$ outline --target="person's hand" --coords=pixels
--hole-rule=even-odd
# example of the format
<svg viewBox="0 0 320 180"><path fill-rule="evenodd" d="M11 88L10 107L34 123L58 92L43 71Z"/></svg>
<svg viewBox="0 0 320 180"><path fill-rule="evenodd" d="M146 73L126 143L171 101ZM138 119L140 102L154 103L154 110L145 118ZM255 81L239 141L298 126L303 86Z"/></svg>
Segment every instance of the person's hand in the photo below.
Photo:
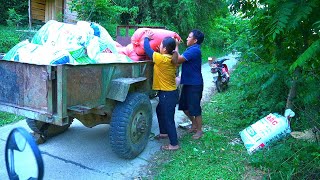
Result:
<svg viewBox="0 0 320 180"><path fill-rule="evenodd" d="M154 33L150 30L146 30L145 32L145 36L150 40L154 39L153 38Z"/></svg>
<svg viewBox="0 0 320 180"><path fill-rule="evenodd" d="M181 42L181 38L180 41L178 38L174 38L176 42L176 45L179 46Z"/></svg>

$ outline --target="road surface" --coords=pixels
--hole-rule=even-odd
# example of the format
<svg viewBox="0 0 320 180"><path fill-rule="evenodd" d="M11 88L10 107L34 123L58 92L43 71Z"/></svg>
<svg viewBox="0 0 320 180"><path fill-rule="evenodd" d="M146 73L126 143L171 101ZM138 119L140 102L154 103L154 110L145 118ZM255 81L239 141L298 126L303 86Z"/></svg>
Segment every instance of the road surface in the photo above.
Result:
<svg viewBox="0 0 320 180"><path fill-rule="evenodd" d="M41 150L45 168L44 179L47 180L55 180L59 179L63 180L68 179L86 180L88 179L93 180L99 179L108 180L117 179L115 180L128 179L136 179L136 178L144 175L143 167L145 167L152 159L153 154L159 151L162 143L152 138L150 140L144 151L136 158L132 160L127 160L119 158L116 154L112 152L109 139L109 125L99 125L92 128L88 128L82 125L79 121L75 120L69 129L69 130L62 134L47 140L46 143L39 145L40 150ZM4 180L8 179L7 173L4 167L5 167L4 154L5 142L11 130L16 127L23 127L31 132L24 119L16 123L4 126L0 128L0 156L2 160L0 162L0 179ZM202 65L202 71L204 79L204 83L203 102L210 100L210 97L215 90L209 65L207 63ZM152 134L158 134L159 132L155 112L155 108L157 104L157 98L151 100L153 108L153 119ZM176 110L175 119L177 125L183 122L186 117L181 111ZM230 60L226 62L229 68L232 68L237 62L233 55L229 56Z"/></svg>

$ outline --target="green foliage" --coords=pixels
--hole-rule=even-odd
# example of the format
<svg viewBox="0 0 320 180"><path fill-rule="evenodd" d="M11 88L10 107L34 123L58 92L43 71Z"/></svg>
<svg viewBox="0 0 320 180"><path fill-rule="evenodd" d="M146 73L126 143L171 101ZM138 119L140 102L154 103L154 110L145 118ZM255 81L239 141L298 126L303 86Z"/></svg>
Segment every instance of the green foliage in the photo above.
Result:
<svg viewBox="0 0 320 180"><path fill-rule="evenodd" d="M239 138L239 132L270 113L284 113L280 109L272 108L270 103L266 108L264 105L272 101L273 97L252 97L251 99L243 96L249 91L253 91L261 84L251 83L247 82L246 87L240 86L246 78L248 74L256 78L268 79L266 75L272 66L266 67L266 73L259 69L259 65L243 62L237 65L236 70L232 72L232 77L228 91L214 95L209 102L203 105L203 112L202 116L203 120L205 135L198 141L191 140L191 135L185 135L179 141L182 148L176 152L162 152L155 160L156 167L150 170L155 174L152 179L319 179L320 175L319 170L320 164L320 146L316 143L305 142L300 140L295 139L290 136L284 138L271 144L265 148L250 155L247 152L242 141L236 143ZM291 121L292 130L298 130L301 122L296 116ZM259 70L259 73L254 73L255 70Z"/></svg>
<svg viewBox="0 0 320 180"><path fill-rule="evenodd" d="M248 104L242 106L245 108L243 114L247 116L255 116L251 113L253 112L260 116L264 116L271 112L283 113L285 109L287 94L290 84L287 80L289 76L289 73L283 69L278 71L273 64L261 64L261 62L252 62L244 61L240 62L241 68L237 68L232 76L234 78L239 80L235 84L241 91L241 97L239 97L239 101L244 102L248 102ZM306 129L314 126L319 127L320 104L318 98L320 94L316 85L320 83L320 79L309 78L305 78L304 83L310 86L299 86L297 90L299 92L295 100L294 104L297 120L299 118L298 129ZM278 64L279 68L283 67L283 64ZM285 86L286 82L288 86Z"/></svg>
<svg viewBox="0 0 320 180"><path fill-rule="evenodd" d="M273 74L272 70L274 66L272 65L249 62L241 62L233 73L232 76L234 80L231 85L238 85L231 91L237 91L240 95L233 99L238 101L233 110L224 106L222 108L225 112L229 111L235 114L241 107L245 108L238 116L244 124L236 123L237 127L242 126L242 129L258 120L271 112L283 113L284 102L277 102L277 100L281 99L281 92L287 92L287 90L281 90L281 84L277 83L277 81L284 82L279 77L271 76L273 78L269 78L268 73ZM269 172L264 176L274 179L316 179L320 177L319 170L319 155L314 155L319 153L319 145L315 143L300 142L300 141L292 139L287 140L283 140L275 143L261 151L256 153L249 160L250 164L256 168L261 168L262 171ZM312 103L301 102L299 107L299 100L296 102L298 112L296 112L296 117L291 122L291 126L293 130L302 131L308 128L319 125L319 101L314 98L310 98ZM299 92L307 96L306 92L315 92L309 97L319 97L319 92L314 89L308 89L316 86L300 87ZM312 78L308 78L307 84L318 84L319 81ZM307 108L304 106L307 104L311 104L315 106ZM227 96L232 97L233 95L228 94ZM242 76L246 72L247 76ZM299 97L299 99L307 99ZM233 100L226 99L231 102ZM282 99L285 100L285 95ZM252 81L255 79L259 81Z"/></svg>
<svg viewBox="0 0 320 180"><path fill-rule="evenodd" d="M268 176L272 179L320 179L320 173L319 169L320 165L320 147L315 143L309 143L292 139L287 139L279 142L265 149L260 152L253 155L249 162L253 166L257 168L262 167L266 171L268 171Z"/></svg>
<svg viewBox="0 0 320 180"><path fill-rule="evenodd" d="M135 10L135 13L133 14L129 12L123 12L120 16L120 22L118 22L122 25L135 25L143 23L147 21L147 19L150 19L150 14L152 10L152 1L138 0L134 1L124 0L113 0L114 4L121 7L129 10L132 8L136 9Z"/></svg>
<svg viewBox="0 0 320 180"><path fill-rule="evenodd" d="M290 70L291 72L299 66L305 68L305 69L309 69L311 64L313 64L313 67L317 66L318 68L319 66L318 62L319 64L320 59L318 58L320 54L320 39L318 39L318 40L312 43L311 46L306 49L306 51L302 53L296 61L291 65ZM310 64L308 64L306 63L310 62Z"/></svg>
<svg viewBox="0 0 320 180"><path fill-rule="evenodd" d="M215 19L213 24L212 25L211 30L212 28L212 33L209 38L212 37L212 43L211 43L215 48L222 49L226 52L231 52L235 50L242 52L248 51L249 47L248 42L248 38L250 38L250 24L248 20L243 20L240 18L236 16L234 16L230 14L225 17L220 17Z"/></svg>
<svg viewBox="0 0 320 180"><path fill-rule="evenodd" d="M113 4L113 1L109 0L73 0L70 2L70 6L72 11L76 11L78 15L78 20L90 21L99 23L100 24L107 29L107 30L111 36L115 37L115 30L117 25L122 23L121 22L122 18L120 17L125 16L129 18L124 18L130 22L136 17L137 17L138 12L138 8L134 6L129 8L116 5Z"/></svg>
<svg viewBox="0 0 320 180"><path fill-rule="evenodd" d="M204 63L208 62L208 57L221 57L225 55L225 52L224 54L223 49L213 48L209 46L203 46L201 47L202 53L202 63Z"/></svg>
<svg viewBox="0 0 320 180"><path fill-rule="evenodd" d="M177 32L183 39L188 36L189 32L193 29L199 29L203 31L205 35L205 40L203 44L209 47L218 49L221 47L227 46L224 41L227 41L229 34L230 36L229 29L224 27L222 23L220 27L222 34L218 34L221 32L218 32L213 29L217 24L214 23L214 20L219 17L224 16L228 13L227 4L223 1L215 1L203 0L199 2L198 1L186 0L179 1L167 0L166 1L160 0L149 1L141 0L136 1L118 0L114 0L116 5L129 8L130 7L138 7L138 12L137 16L128 15L124 16L126 14L121 14L122 23L124 23L123 18L133 19L129 22L137 24L150 25L164 26L173 31ZM199 6L199 4L207 4L204 6Z"/></svg>
<svg viewBox="0 0 320 180"><path fill-rule="evenodd" d="M242 12L243 17L249 18L253 28L251 32L251 36L250 43L251 47L255 47L255 55L249 57L254 58L257 56L266 61L273 59L286 59L291 63L295 61L301 53L307 49L311 44L319 38L313 30L312 25L318 20L317 13L319 9L319 1L314 0L310 1L284 1L279 4L279 2L274 0L260 1L241 1L234 0L232 2L231 9L236 13ZM258 44L263 45L265 46L257 46ZM267 56L274 56L271 58ZM246 8L241 8L243 6Z"/></svg>
<svg viewBox="0 0 320 180"><path fill-rule="evenodd" d="M64 18L64 14L62 12L58 12L56 15L56 19L54 20L61 22L63 22Z"/></svg>
<svg viewBox="0 0 320 180"><path fill-rule="evenodd" d="M265 109L271 109L283 112L286 106L289 90L293 90L295 95L291 101L298 118L304 121L301 126L305 128L315 126L319 127L318 111L320 107L319 101L320 95L317 90L320 77L320 67L319 24L319 18L318 13L320 9L320 1L314 0L306 1L284 0L278 1L274 0L254 1L245 0L247 1L231 0L230 8L234 14L241 17L245 20L250 20L248 28L245 32L247 41L243 54L244 64L251 69L240 70L248 75L241 81L238 86L246 86L251 83L255 82L255 87L252 89L244 87L243 97L247 100L251 102L254 98L263 99L269 98L264 105ZM293 82L299 83L294 88ZM264 109L259 108L260 112Z"/></svg>
<svg viewBox="0 0 320 180"><path fill-rule="evenodd" d="M0 25L0 53L4 53L8 52L11 48L20 42L27 39L31 40L35 33L35 30L31 30L25 27L23 28L20 27L19 30L15 27L11 27L3 26Z"/></svg>
<svg viewBox="0 0 320 180"><path fill-rule="evenodd" d="M229 46L230 46L231 36L232 36L231 29L231 24L229 20L231 16L229 16L229 19L225 18L218 18L213 21L212 30L210 35L208 36L206 36L206 41L209 41L208 44L212 44L215 47L220 49L224 49Z"/></svg>
<svg viewBox="0 0 320 180"><path fill-rule="evenodd" d="M248 108L253 108L257 114L262 113L262 115L266 115L263 112L269 113L267 111L283 112L284 111L286 96L283 92L288 91L287 87L283 85L285 80L286 75L285 71L278 70L274 68L276 66L273 64L269 64L258 62L252 62L244 61L240 63L243 67L240 69L236 69L240 73L236 73L233 77L239 79L236 85L243 90L241 93L242 95L240 99L247 102L251 102ZM281 66L279 63L279 67Z"/></svg>
<svg viewBox="0 0 320 180"><path fill-rule="evenodd" d="M1 8L2 9L0 12L0 23L2 24L6 24L8 19L9 20L13 18L9 16L11 15L9 9L15 9L15 13L23 18L20 20L21 25L27 25L28 21L28 0L13 0L7 1L9 0L0 0Z"/></svg>
<svg viewBox="0 0 320 180"><path fill-rule="evenodd" d="M79 20L84 20L97 22L104 26L113 37L115 37L116 24L127 25L137 25L160 26L164 26L170 30L178 33L184 40L192 29L199 29L203 31L205 35L205 40L203 45L216 51L224 48L225 50L234 41L234 39L240 31L233 28L238 24L231 17L225 21L222 17L219 21L218 17L229 16L226 2L222 1L212 1L206 0L199 2L190 0L176 1L171 0L161 1L157 0L153 1L140 0L136 1L120 0L116 0L112 1L108 0L100 0L96 1L90 0L72 0L70 4L72 10L78 12ZM185 44L183 44L181 49L185 49ZM199 4L206 4L206 6L199 6ZM232 19L231 23L228 21Z"/></svg>
<svg viewBox="0 0 320 180"><path fill-rule="evenodd" d="M9 51L13 46L20 42L20 38L19 34L14 32L12 28L8 27L0 26L0 40L1 38L0 45L0 51L1 53L5 53Z"/></svg>
<svg viewBox="0 0 320 180"><path fill-rule="evenodd" d="M14 26L19 27L19 24L20 26L22 19L23 21L25 17L21 16L23 15L18 14L14 8L9 8L8 12L9 16L10 17L6 20L9 27L10 26Z"/></svg>
<svg viewBox="0 0 320 180"><path fill-rule="evenodd" d="M273 34L272 35L273 39L275 39L277 34L280 34L280 32L284 32L285 29L288 24L290 15L293 14L293 7L296 5L292 2L285 2L280 4L270 4L275 6L275 11L273 19L272 17L272 22L268 25L267 29L270 29L270 31L267 35Z"/></svg>
<svg viewBox="0 0 320 180"><path fill-rule="evenodd" d="M23 117L14 115L14 114L2 112L0 110L0 126L6 125L11 123L16 122L23 119Z"/></svg>

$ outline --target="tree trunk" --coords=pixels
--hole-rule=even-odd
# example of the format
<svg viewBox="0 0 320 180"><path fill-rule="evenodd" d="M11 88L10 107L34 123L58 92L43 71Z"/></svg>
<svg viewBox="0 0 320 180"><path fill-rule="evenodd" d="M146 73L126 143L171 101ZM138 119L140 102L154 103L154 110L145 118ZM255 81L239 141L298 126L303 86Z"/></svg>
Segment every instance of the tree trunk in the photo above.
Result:
<svg viewBox="0 0 320 180"><path fill-rule="evenodd" d="M29 0L28 3L28 11L29 25L29 29L31 29L32 23L31 9L31 0Z"/></svg>
<svg viewBox="0 0 320 180"><path fill-rule="evenodd" d="M300 68L296 68L293 74L293 76L291 81L291 85L287 99L286 105L286 109L289 109L294 110L294 107L293 102L296 97L298 81L298 79L301 73L300 72Z"/></svg>

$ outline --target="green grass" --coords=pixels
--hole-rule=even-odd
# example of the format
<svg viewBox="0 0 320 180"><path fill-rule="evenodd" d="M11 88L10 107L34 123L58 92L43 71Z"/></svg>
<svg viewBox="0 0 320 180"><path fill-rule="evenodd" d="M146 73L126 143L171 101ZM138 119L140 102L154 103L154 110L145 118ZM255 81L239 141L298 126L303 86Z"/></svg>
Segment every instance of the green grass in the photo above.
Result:
<svg viewBox="0 0 320 180"><path fill-rule="evenodd" d="M238 134L241 129L238 125L241 121L235 112L239 108L236 104L231 105L226 103L235 97L230 88L227 92L213 96L210 102L204 105L203 110L203 119L205 135L201 140L197 141L192 140L191 135L186 135L180 140L181 148L177 153L168 153L166 152L162 155L168 155L172 158L168 162L163 165L159 164L161 168L156 170L158 173L155 179L238 179L246 174L246 173L250 167L245 165L248 164L248 155L242 143L232 145L231 143L234 139L238 138Z"/></svg>
<svg viewBox="0 0 320 180"><path fill-rule="evenodd" d="M28 29L27 27L19 28L19 32L15 27L11 27L5 26L0 25L0 53L4 53L8 52L11 48L20 42L27 39L31 40L34 34L34 32L27 32L29 31L24 32L23 30L27 30Z"/></svg>
<svg viewBox="0 0 320 180"><path fill-rule="evenodd" d="M320 179L320 146L316 143L311 143L295 139L290 136L288 136L251 155L247 153L242 141L232 144L233 140L240 140L239 132L248 126L259 120L261 117L254 115L257 112L250 113L246 107L251 107L252 102L242 100L241 96L243 93L241 89L237 87L237 83L234 79L230 84L230 88L225 92L214 95L203 107L203 121L205 134L204 137L197 141L192 140L191 135L187 134L183 136L180 140L181 149L176 152L160 152L154 159L149 171L153 179L253 179ZM238 75L236 70L232 76Z"/></svg>
<svg viewBox="0 0 320 180"><path fill-rule="evenodd" d="M23 117L19 116L9 113L4 112L0 112L0 126L2 126L15 122L19 121L23 119Z"/></svg>

